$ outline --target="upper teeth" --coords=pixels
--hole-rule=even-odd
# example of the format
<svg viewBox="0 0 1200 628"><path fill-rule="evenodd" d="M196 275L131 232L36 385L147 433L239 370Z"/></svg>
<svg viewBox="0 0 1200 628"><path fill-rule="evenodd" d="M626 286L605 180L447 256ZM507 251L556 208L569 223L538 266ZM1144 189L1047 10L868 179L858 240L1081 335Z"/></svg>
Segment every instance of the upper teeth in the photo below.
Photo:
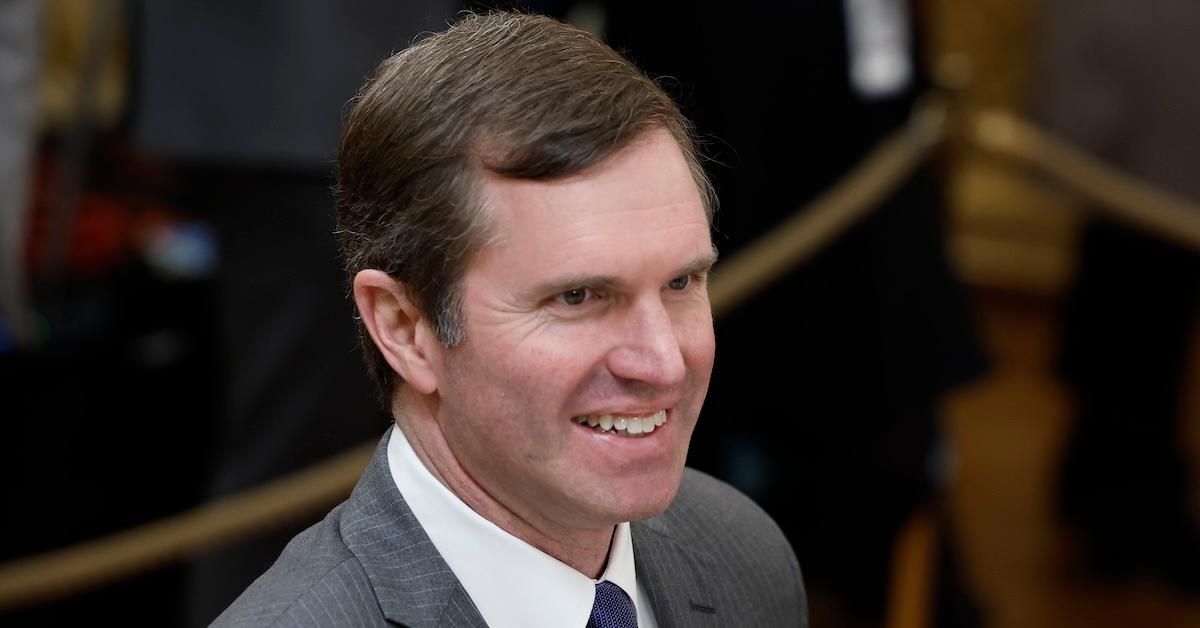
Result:
<svg viewBox="0 0 1200 628"><path fill-rule="evenodd" d="M618 435L627 436L638 436L652 433L658 427L663 425L667 419L666 410L661 410L653 414L639 417L615 416L608 414L584 416L574 416L573 420L581 424L586 424L601 432L615 431Z"/></svg>

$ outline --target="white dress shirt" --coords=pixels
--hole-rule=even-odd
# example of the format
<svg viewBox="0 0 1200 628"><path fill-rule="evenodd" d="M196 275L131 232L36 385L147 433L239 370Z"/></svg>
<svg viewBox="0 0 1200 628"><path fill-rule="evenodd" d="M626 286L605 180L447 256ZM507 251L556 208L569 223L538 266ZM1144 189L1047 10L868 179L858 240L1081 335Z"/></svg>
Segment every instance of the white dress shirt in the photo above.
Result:
<svg viewBox="0 0 1200 628"><path fill-rule="evenodd" d="M500 528L474 511L432 475L417 456L400 429L394 426L387 451L390 472L404 499L440 554L469 595L490 628L543 628L586 627L595 596L595 583L608 580L622 588L635 603L639 628L658 628L645 590L637 581L629 523L621 523L616 528L604 573L594 580Z"/></svg>

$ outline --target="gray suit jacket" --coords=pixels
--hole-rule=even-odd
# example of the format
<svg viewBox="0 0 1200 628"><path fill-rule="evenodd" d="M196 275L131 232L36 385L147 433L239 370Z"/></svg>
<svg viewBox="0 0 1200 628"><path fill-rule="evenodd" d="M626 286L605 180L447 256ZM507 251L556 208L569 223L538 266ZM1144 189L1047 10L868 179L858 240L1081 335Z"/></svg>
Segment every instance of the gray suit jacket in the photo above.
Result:
<svg viewBox="0 0 1200 628"><path fill-rule="evenodd" d="M246 590L214 623L220 626L384 626L391 622L405 626L480 627L487 626L463 587L436 550L394 484L388 467L385 436L349 499L331 511L324 520L295 537L275 564ZM748 498L713 478L688 469L676 500L662 516L631 524L638 580L647 590L661 628L753 626L807 626L807 608L799 567L792 549L774 522Z"/></svg>

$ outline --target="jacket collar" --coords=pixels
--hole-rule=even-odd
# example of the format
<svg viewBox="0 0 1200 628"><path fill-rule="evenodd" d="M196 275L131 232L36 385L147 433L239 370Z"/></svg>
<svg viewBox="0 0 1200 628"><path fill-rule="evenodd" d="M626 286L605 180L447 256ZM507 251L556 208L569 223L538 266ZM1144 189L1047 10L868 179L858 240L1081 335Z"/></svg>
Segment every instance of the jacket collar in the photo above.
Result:
<svg viewBox="0 0 1200 628"><path fill-rule="evenodd" d="M486 623L405 502L391 476L386 458L391 429L377 448L343 510L341 533L347 546L363 566L387 620L403 625L486 628ZM689 628L694 626L721 625L710 574L717 571L717 560L705 551L684 546L672 537L670 511L664 515L631 524L637 578L649 594L659 628Z"/></svg>
<svg viewBox="0 0 1200 628"><path fill-rule="evenodd" d="M486 627L485 622L457 579L436 550L396 487L389 470L386 455L389 436L385 435L344 507L342 534L348 548L362 564L386 618L400 625Z"/></svg>

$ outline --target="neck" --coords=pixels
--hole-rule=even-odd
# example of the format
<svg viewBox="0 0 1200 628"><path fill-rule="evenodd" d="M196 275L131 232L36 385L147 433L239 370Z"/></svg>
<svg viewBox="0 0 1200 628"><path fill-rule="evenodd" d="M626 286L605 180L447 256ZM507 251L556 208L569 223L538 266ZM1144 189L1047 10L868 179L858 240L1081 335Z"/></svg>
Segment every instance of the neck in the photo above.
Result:
<svg viewBox="0 0 1200 628"><path fill-rule="evenodd" d="M438 424L436 399L431 396L408 394L402 389L393 403L393 416L420 460L436 479L478 514L512 535L591 578L598 578L603 572L615 531L612 525L596 528L563 527L537 512L516 512L478 483L461 465L446 441Z"/></svg>

